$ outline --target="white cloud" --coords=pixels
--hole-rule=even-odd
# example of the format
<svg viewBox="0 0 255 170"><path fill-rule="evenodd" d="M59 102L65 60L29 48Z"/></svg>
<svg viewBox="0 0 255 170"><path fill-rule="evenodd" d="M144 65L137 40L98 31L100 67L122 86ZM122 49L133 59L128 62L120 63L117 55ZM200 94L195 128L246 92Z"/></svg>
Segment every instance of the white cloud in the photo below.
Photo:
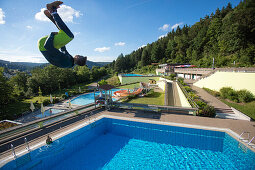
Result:
<svg viewBox="0 0 255 170"><path fill-rule="evenodd" d="M16 54L10 55L4 55L0 54L0 58L3 60L13 62L25 62L40 63L47 63L48 61L41 55L42 56L34 55L14 55Z"/></svg>
<svg viewBox="0 0 255 170"><path fill-rule="evenodd" d="M183 24L183 22L179 22L181 23L177 23L170 28L173 29L174 29Z"/></svg>
<svg viewBox="0 0 255 170"><path fill-rule="evenodd" d="M32 26L27 25L26 28L28 29L32 29Z"/></svg>
<svg viewBox="0 0 255 170"><path fill-rule="evenodd" d="M143 48L147 45L143 45L139 47L138 48L138 49Z"/></svg>
<svg viewBox="0 0 255 170"><path fill-rule="evenodd" d="M124 46L125 44L125 42L119 42L114 44L116 45L114 46Z"/></svg>
<svg viewBox="0 0 255 170"><path fill-rule="evenodd" d="M82 32L74 32L74 36L76 36L80 34Z"/></svg>
<svg viewBox="0 0 255 170"><path fill-rule="evenodd" d="M158 29L160 30L167 31L170 25L168 24L164 24L163 26Z"/></svg>
<svg viewBox="0 0 255 170"><path fill-rule="evenodd" d="M3 12L2 8L0 8L0 24L5 24L5 22L4 17L5 19L4 10Z"/></svg>
<svg viewBox="0 0 255 170"><path fill-rule="evenodd" d="M111 61L116 60L116 55L115 57L113 56L88 56L88 60L90 61L97 62L113 62Z"/></svg>
<svg viewBox="0 0 255 170"><path fill-rule="evenodd" d="M60 15L64 22L73 22L74 17L78 18L79 17L83 14L80 13L80 11L78 11L69 6L65 5L61 5L59 9L58 10L58 14ZM44 10L46 10L46 8L42 8L41 11L35 14L35 19L41 21L47 21L51 22L50 21L44 14Z"/></svg>
<svg viewBox="0 0 255 170"><path fill-rule="evenodd" d="M15 48L11 48L7 49L8 48L1 48L0 46L0 59L13 62L25 62L42 63L47 63L47 61L42 55L38 54L32 54L27 52L24 48L26 46L22 45Z"/></svg>
<svg viewBox="0 0 255 170"><path fill-rule="evenodd" d="M166 34L159 36L158 39L160 39L167 36L167 34Z"/></svg>
<svg viewBox="0 0 255 170"><path fill-rule="evenodd" d="M107 51L111 50L110 49L110 47L104 47L100 48L95 48L94 51L98 52L102 52L100 53Z"/></svg>

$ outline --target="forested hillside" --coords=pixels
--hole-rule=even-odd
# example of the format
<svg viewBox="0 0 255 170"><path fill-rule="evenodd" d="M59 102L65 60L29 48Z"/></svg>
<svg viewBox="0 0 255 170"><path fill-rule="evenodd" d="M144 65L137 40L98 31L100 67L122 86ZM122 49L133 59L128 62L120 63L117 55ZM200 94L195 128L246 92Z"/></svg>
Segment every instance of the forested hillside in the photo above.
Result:
<svg viewBox="0 0 255 170"><path fill-rule="evenodd" d="M243 0L237 7L233 8L230 2L227 6L217 10L209 16L208 15L200 19L200 21L191 26L184 25L182 28L178 27L170 32L164 37L144 47L134 51L130 54L124 56L121 54L117 59L110 64L108 66L119 72L124 72L131 71L136 68L140 68L151 64L152 63L190 63L198 66L199 67L211 67L214 58L216 67L222 67L229 66L233 67L248 66L253 66L255 62L255 0Z"/></svg>

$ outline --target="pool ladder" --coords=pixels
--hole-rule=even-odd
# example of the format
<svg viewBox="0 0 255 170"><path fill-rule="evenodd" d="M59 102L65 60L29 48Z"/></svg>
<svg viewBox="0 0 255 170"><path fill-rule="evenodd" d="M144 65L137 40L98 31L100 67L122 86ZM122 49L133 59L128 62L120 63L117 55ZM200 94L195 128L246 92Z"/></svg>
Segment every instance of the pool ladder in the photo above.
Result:
<svg viewBox="0 0 255 170"><path fill-rule="evenodd" d="M13 144L11 144L12 154L15 160L17 157L17 156L15 152L15 146L14 148ZM30 148L26 138L24 138L24 141L26 145L26 149L29 153L30 152Z"/></svg>
<svg viewBox="0 0 255 170"><path fill-rule="evenodd" d="M247 140L248 145L251 145L251 143L255 139L255 136L250 140L250 132L247 132L245 131L241 133L241 135L239 136L239 140L241 140L245 142L244 140ZM244 134L248 134L248 138L241 138ZM250 140L250 141L249 141Z"/></svg>

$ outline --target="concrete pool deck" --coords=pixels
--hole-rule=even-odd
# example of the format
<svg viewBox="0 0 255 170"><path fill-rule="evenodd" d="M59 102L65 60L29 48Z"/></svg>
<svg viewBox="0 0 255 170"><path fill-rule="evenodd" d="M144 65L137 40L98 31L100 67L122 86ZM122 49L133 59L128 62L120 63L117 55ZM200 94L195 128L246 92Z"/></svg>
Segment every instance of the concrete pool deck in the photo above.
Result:
<svg viewBox="0 0 255 170"><path fill-rule="evenodd" d="M170 124L178 126L191 127L196 128L209 129L213 130L214 129L229 129L238 135L245 131L250 132L250 139L255 135L255 122L251 121L226 119L210 118L194 116L186 115L166 114L162 114L150 112L143 111L116 109L111 111L101 111L96 113L90 117L80 119L71 124L68 125L62 128L57 129L49 134L53 140L55 140L90 123L94 120L99 118L103 116L112 116L125 119L130 119L130 118L134 119L138 121L151 122L157 122L161 124ZM29 142L30 149L35 149L41 146L45 145L45 141L48 134L44 134L34 139ZM1 157L0 168L2 163L3 159L13 159L11 155L13 153L9 150L2 153L0 153ZM27 153L26 149L24 144L15 148L16 154L21 155ZM248 146L251 150L255 151L255 149ZM237 136L233 136L237 139ZM240 139L239 141L243 143ZM254 139L253 144L255 143Z"/></svg>

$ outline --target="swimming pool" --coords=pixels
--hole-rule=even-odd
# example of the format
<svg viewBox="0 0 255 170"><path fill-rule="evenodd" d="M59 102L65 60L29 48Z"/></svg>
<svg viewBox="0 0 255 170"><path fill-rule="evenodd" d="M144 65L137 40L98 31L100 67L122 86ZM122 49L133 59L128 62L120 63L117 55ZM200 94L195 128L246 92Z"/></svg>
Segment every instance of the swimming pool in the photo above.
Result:
<svg viewBox="0 0 255 170"><path fill-rule="evenodd" d="M135 74L124 74L121 76L128 76L126 77L137 76L143 76L145 75Z"/></svg>
<svg viewBox="0 0 255 170"><path fill-rule="evenodd" d="M103 118L76 131L57 140L50 146L44 146L31 152L29 156L25 155L22 160L24 165L16 165L22 157L5 165L2 169L12 169L16 168L21 169L255 169L255 153L234 139L228 134L223 132L182 127L154 124L107 118Z"/></svg>
<svg viewBox="0 0 255 170"><path fill-rule="evenodd" d="M52 113L50 113L50 109L46 110L43 115L42 113L41 115L41 113L36 115L37 118L42 118L53 115L54 114L59 113L63 111L64 111L66 110L56 109L51 109Z"/></svg>
<svg viewBox="0 0 255 170"><path fill-rule="evenodd" d="M85 105L95 102L94 99L95 101L94 97L94 93L93 92L91 93L86 93L88 94L81 95L72 100L71 99L71 104L84 105ZM113 92L121 90L125 90L123 89L112 89L112 93ZM99 95L100 93L101 92L96 92L95 95ZM113 100L116 100L114 97Z"/></svg>

